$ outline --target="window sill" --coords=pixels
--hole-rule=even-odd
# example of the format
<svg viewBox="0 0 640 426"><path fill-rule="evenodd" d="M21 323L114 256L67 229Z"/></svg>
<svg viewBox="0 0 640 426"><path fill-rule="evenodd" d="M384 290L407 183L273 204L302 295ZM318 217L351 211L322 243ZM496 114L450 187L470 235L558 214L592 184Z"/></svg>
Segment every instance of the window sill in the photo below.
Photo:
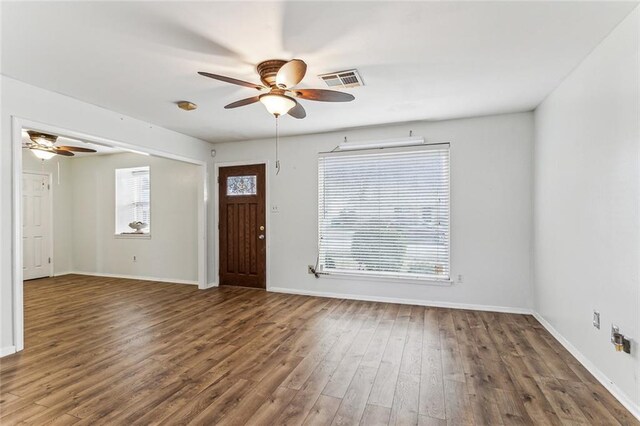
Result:
<svg viewBox="0 0 640 426"><path fill-rule="evenodd" d="M454 281L450 279L424 279L408 277L396 276L371 275L343 272L318 272L321 278L339 279L343 280L346 279L350 279L366 281L390 283L389 282L397 283L434 286L446 287L454 285Z"/></svg>
<svg viewBox="0 0 640 426"><path fill-rule="evenodd" d="M115 233L114 238L119 239L151 239L151 234L147 233L142 234L130 233L125 233L123 234L116 234Z"/></svg>

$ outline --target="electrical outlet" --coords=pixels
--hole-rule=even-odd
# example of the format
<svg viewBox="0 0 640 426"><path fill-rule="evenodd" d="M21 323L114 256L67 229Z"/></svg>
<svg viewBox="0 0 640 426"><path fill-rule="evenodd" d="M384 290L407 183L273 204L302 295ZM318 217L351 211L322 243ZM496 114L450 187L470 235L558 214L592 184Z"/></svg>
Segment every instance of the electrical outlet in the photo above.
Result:
<svg viewBox="0 0 640 426"><path fill-rule="evenodd" d="M461 274L460 273L457 277L457 282L459 283L463 283L464 279L463 275Z"/></svg>
<svg viewBox="0 0 640 426"><path fill-rule="evenodd" d="M279 206L277 205L272 205L271 208L271 213L275 214L279 213Z"/></svg>
<svg viewBox="0 0 640 426"><path fill-rule="evenodd" d="M137 257L135 256L133 256L133 261L134 263L137 262Z"/></svg>
<svg viewBox="0 0 640 426"><path fill-rule="evenodd" d="M600 329L600 314L598 311L594 310L593 313L593 325L596 329Z"/></svg>

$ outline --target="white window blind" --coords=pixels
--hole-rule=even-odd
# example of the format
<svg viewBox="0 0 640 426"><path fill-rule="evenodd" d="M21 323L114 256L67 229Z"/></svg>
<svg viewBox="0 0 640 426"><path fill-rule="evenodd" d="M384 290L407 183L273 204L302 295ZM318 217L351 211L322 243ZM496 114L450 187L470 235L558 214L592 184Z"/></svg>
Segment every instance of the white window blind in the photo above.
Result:
<svg viewBox="0 0 640 426"><path fill-rule="evenodd" d="M139 221L148 224L148 227L143 230L146 234L150 232L150 178L149 167L143 167L116 169L116 234L133 232L134 230L129 227L129 223Z"/></svg>
<svg viewBox="0 0 640 426"><path fill-rule="evenodd" d="M450 242L449 216L450 210L449 145L435 145L429 147L379 150L373 151L329 153L319 157L319 271L326 273L347 273L378 276L388 276L432 280L448 280L450 276L449 254Z"/></svg>

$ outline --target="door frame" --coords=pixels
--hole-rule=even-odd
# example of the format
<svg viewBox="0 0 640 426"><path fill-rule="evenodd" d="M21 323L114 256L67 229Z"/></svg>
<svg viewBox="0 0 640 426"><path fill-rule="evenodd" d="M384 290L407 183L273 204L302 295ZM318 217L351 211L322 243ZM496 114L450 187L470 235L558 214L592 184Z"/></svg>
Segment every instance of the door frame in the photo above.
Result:
<svg viewBox="0 0 640 426"><path fill-rule="evenodd" d="M54 251L54 220L53 199L54 195L53 193L54 189L53 180L53 175L51 172L47 172L28 170L23 170L21 174L30 174L42 176L47 176L49 180L49 245L48 243L50 256L51 261L49 265L49 277L54 277L54 264L55 260ZM21 223L22 225L22 218Z"/></svg>
<svg viewBox="0 0 640 426"><path fill-rule="evenodd" d="M215 236L214 241L214 264L213 271L215 278L214 286L220 286L220 278L219 274L220 268L219 260L220 246L219 219L220 199L218 180L219 176L219 169L222 167L245 166L250 165L261 164L265 164L265 224L266 230L265 234L266 242L265 277L265 290L269 292L270 284L270 279L271 233L271 214L270 191L270 161L265 159L261 160L248 160L228 162L214 162L213 202L213 227Z"/></svg>
<svg viewBox="0 0 640 426"><path fill-rule="evenodd" d="M120 148L136 153L147 154L197 165L200 169L200 177L198 181L198 216L197 220L198 250L198 289L205 289L210 287L207 283L207 219L209 184L209 167L207 162L151 148L127 143L31 120L13 115L11 119L12 149L13 164L12 177L12 200L13 204L12 215L12 273L13 341L14 345L11 349L17 352L24 349L24 311L22 235L22 129L26 128L76 139L85 140L93 143Z"/></svg>

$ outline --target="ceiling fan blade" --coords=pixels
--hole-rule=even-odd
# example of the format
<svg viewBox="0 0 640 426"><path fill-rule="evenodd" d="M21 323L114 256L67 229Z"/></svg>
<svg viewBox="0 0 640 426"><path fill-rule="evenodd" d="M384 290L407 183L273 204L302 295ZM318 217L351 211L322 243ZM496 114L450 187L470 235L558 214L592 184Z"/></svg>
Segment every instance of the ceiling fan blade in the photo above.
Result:
<svg viewBox="0 0 640 426"><path fill-rule="evenodd" d="M248 98L237 101L234 102L229 104L224 107L226 109L230 109L239 107L251 104L259 101L259 97L255 95L255 97Z"/></svg>
<svg viewBox="0 0 640 426"><path fill-rule="evenodd" d="M293 59L282 66L279 70L276 76L276 85L281 88L290 88L301 82L305 75L307 67L306 63L304 61L297 59Z"/></svg>
<svg viewBox="0 0 640 426"><path fill-rule="evenodd" d="M260 90L267 89L263 86L229 77L224 76L205 72L198 72L200 75L221 81L233 84Z"/></svg>
<svg viewBox="0 0 640 426"><path fill-rule="evenodd" d="M351 94L337 91L322 89L297 89L291 92L296 96L303 99L316 101L333 102L347 102L352 101L356 98Z"/></svg>
<svg viewBox="0 0 640 426"><path fill-rule="evenodd" d="M306 112L302 105L300 103L296 102L296 106L295 106L287 113L291 116L297 119L302 119L306 117Z"/></svg>
<svg viewBox="0 0 640 426"><path fill-rule="evenodd" d="M93 153L98 152L94 149L74 146L55 146L54 148L59 149L57 150L71 151L76 152Z"/></svg>
<svg viewBox="0 0 640 426"><path fill-rule="evenodd" d="M51 151L55 153L56 154L64 156L72 156L76 155L72 152L67 150L57 149L55 146Z"/></svg>

